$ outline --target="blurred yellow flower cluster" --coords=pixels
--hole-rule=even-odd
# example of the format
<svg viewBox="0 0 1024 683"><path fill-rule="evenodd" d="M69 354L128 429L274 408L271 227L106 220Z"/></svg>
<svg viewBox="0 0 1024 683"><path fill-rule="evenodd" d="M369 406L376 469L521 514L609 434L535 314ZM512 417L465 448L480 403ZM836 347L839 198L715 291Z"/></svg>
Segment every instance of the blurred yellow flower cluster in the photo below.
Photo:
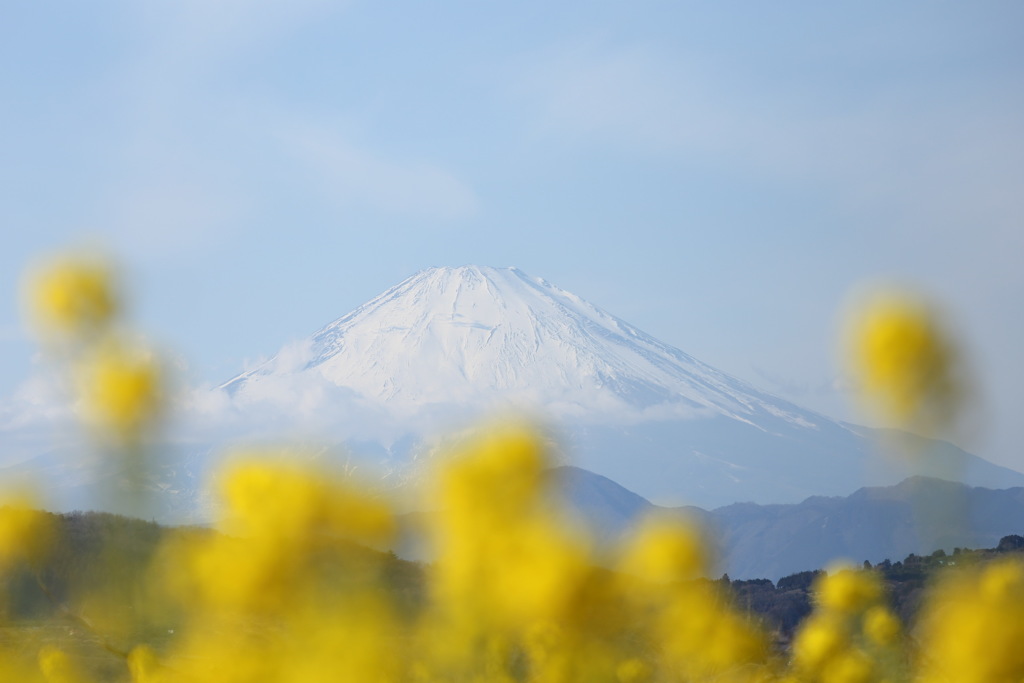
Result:
<svg viewBox="0 0 1024 683"><path fill-rule="evenodd" d="M947 573L933 589L922 615L920 627L922 637L920 681L956 681L960 683L974 683L1024 680L1024 563L1018 558L1003 559L982 567L974 567Z"/></svg>
<svg viewBox="0 0 1024 683"><path fill-rule="evenodd" d="M908 633L889 606L878 574L840 567L823 575L815 586L815 610L800 627L789 651L772 646L770 634L752 617L736 608L721 582L707 580L707 547L698 530L683 518L651 517L613 556L598 557L559 512L547 477L549 463L540 441L525 430L498 428L441 464L435 475L435 511L429 524L438 557L428 568L423 600L405 601L392 580L394 557L367 547L393 539L397 518L383 495L348 475L256 453L236 460L219 477L224 516L216 530L181 529L166 540L153 565L149 586L117 621L114 607L93 601L89 620L125 640L146 630L125 625L131 620L173 624L174 636L151 643L135 640L123 651L124 679L140 683L254 683L322 681L633 682L685 681L866 683L873 681L1010 681L1024 675L1019 643L1024 636L1024 567L1018 558L952 574L932 590L916 632ZM97 681L70 655L49 644L39 651L39 671L19 674L26 681ZM20 513L8 519L0 515L0 539L7 547L25 541L31 522ZM0 673L22 665L16 657L6 663L0 646Z"/></svg>
<svg viewBox="0 0 1024 683"><path fill-rule="evenodd" d="M129 592L131 604L115 604L107 593L81 599L82 614L61 606L72 626L90 633L87 642L119 658L119 674L97 675L79 655L41 637L28 648L0 636L0 680L30 683L97 683L103 679L146 683L310 683L324 681L515 683L789 682L864 683L871 681L1024 681L1024 563L1014 558L950 574L929 592L918 627L908 632L886 603L884 586L876 573L842 568L825 573L815 586L815 608L801 625L790 648L778 648L762 624L735 606L722 583L705 579L712 569L708 541L689 520L673 514L649 518L611 554L599 554L558 506L546 447L530 429L499 425L439 463L431 477L427 527L434 553L422 590L411 597L395 582L395 556L381 552L395 537L400 517L381 491L329 468L302 466L284 454L250 453L236 458L217 478L224 515L215 529L185 528L171 531L157 552L145 585ZM152 352L128 341L116 328L121 314L110 268L96 259L65 257L39 267L28 280L27 296L42 337L68 353L86 416L94 427L120 444L138 443L159 417L164 382ZM890 414L910 424L938 419L952 410L956 399L955 356L929 312L912 301L894 298L872 303L853 326L853 358L868 390ZM0 580L17 563L33 565L51 540L40 515L24 500L0 508ZM110 554L107 568L115 571L120 558ZM38 585L46 592L45 575L35 573Z"/></svg>
<svg viewBox="0 0 1024 683"><path fill-rule="evenodd" d="M113 266L99 255L83 252L62 255L37 265L28 272L24 282L24 294L28 316L36 333L62 361L70 364L73 389L83 416L99 438L134 447L155 425L163 408L164 390L161 368L152 350L123 329L123 308Z"/></svg>
<svg viewBox="0 0 1024 683"><path fill-rule="evenodd" d="M793 644L793 663L800 680L842 683L867 683L873 681L895 681L908 680L906 669L908 663L903 644L901 623L885 604L883 588L878 577L870 571L837 568L820 577L815 586L817 609L800 627Z"/></svg>
<svg viewBox="0 0 1024 683"><path fill-rule="evenodd" d="M240 460L221 475L221 497L226 509L218 528L221 533L196 538L190 537L169 547L166 566L173 566L172 583L182 599L195 601L205 609L254 612L282 610L288 603L307 597L303 591L317 588L312 581L316 563L331 552L340 539L377 545L390 542L396 525L389 505L344 477L325 471L303 469L283 460L252 456L252 460Z"/></svg>
<svg viewBox="0 0 1024 683"><path fill-rule="evenodd" d="M769 654L768 640L756 623L736 609L714 583L698 577L706 570L704 546L697 531L683 520L655 519L611 559L617 570L601 569L583 534L562 517L549 482L550 461L540 441L526 429L497 427L447 460L434 472L430 533L437 559L427 570L426 602L409 608L388 586L385 557L361 544L388 541L396 520L381 496L346 477L273 459L255 458L232 465L220 478L225 517L217 533L185 534L169 543L160 558L160 587L183 612L182 634L163 654L141 649L129 656L136 681L548 681L767 680L779 665Z"/></svg>
<svg viewBox="0 0 1024 683"><path fill-rule="evenodd" d="M26 561L33 565L46 551L50 536L44 515L34 508L35 501L24 496L0 500L0 577L4 568L17 561Z"/></svg>
<svg viewBox="0 0 1024 683"><path fill-rule="evenodd" d="M129 662L135 681L260 681L381 680L398 665L392 652L402 637L402 625L387 594L381 573L387 556L356 543L389 541L394 531L394 516L383 500L349 478L323 469L303 469L288 461L257 455L235 461L219 478L225 516L215 532L186 532L170 540L159 554L154 590L159 600L174 606L180 634L160 655L146 645L131 652Z"/></svg>
<svg viewBox="0 0 1024 683"><path fill-rule="evenodd" d="M936 311L920 297L897 289L885 289L865 297L849 314L846 333L848 366L859 384L866 403L881 417L890 421L896 426L929 435L942 433L956 415L965 394L959 353Z"/></svg>
<svg viewBox="0 0 1024 683"><path fill-rule="evenodd" d="M50 341L67 341L100 332L112 323L121 308L112 270L108 262L97 255L81 253L58 256L29 270L26 280L26 295L28 312L37 331Z"/></svg>

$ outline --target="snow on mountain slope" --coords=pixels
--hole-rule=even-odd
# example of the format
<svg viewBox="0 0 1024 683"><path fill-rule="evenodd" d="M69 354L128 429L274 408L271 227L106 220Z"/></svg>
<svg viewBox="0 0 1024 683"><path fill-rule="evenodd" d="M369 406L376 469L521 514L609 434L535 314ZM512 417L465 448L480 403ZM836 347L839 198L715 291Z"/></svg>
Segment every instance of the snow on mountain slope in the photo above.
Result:
<svg viewBox="0 0 1024 683"><path fill-rule="evenodd" d="M631 419L720 415L757 424L756 415L770 415L810 427L820 418L761 392L657 340L574 295L514 268L464 267L423 270L354 311L319 330L303 345L304 361L283 370L293 375L313 375L406 414L433 405L499 402L542 409L560 416ZM282 373L279 357L222 385L232 394L259 393L259 385Z"/></svg>
<svg viewBox="0 0 1024 683"><path fill-rule="evenodd" d="M605 476L658 504L715 506L741 501L768 503L796 502L812 495L847 495L860 486L894 484L907 476L965 470L965 481L974 485L1001 486L1024 484L1024 476L955 449L914 463L913 467L889 466L875 454L874 442L861 430L814 413L763 392L657 340L574 295L513 268L465 267L423 270L300 342L287 346L272 360L221 385L239 415L254 410L265 423L315 415L346 443L382 444L389 469L401 468L410 451L426 456L446 449L419 438L510 409L540 415L560 434L566 461Z"/></svg>
<svg viewBox="0 0 1024 683"><path fill-rule="evenodd" d="M880 456L874 431L831 420L761 391L655 339L576 296L513 268L462 267L425 269L305 339L286 345L274 358L216 388L198 388L183 400L174 430L179 439L146 480L163 520L207 520L211 509L202 484L221 457L224 445L239 440L248 444L308 443L317 457L338 458L345 469L358 469L396 489L415 482L435 455L446 453L485 419L506 414L535 416L559 463L577 466L611 480L588 496L584 512L610 530L621 523L627 501L610 493L612 481L659 505L695 505L709 509L737 502L794 503L813 495L844 496L865 485L892 485L911 475L947 476L958 471L967 484L997 488L1024 486L1024 476L967 453L950 444L911 438L901 449L919 456L902 460ZM85 467L80 446L64 446L38 458L39 434L24 432L0 449L0 478L42 471L51 495L72 505L91 505L89 491L107 491L122 476L110 466ZM902 443L888 433L885 443Z"/></svg>

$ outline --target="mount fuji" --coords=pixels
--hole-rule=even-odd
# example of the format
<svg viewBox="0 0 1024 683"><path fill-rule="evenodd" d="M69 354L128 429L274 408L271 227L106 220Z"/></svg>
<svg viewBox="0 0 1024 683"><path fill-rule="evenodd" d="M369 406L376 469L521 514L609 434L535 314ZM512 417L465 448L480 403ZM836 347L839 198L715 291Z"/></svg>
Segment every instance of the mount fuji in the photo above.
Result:
<svg viewBox="0 0 1024 683"><path fill-rule="evenodd" d="M427 268L302 340L284 347L275 357L219 386L238 413L263 409L265 415L320 419L350 443L376 444L392 457L401 450L426 453L423 439L456 424L468 424L489 415L515 413L539 416L552 427L562 460L601 474L656 503L713 507L738 502L795 503L811 495L846 495L864 485L892 485L912 474L937 475L960 472L965 483L999 488L1024 484L1024 475L995 465L944 442L928 442L908 435L900 437L928 456L909 463L885 462L877 455L872 430L835 421L764 392L654 338L575 295L514 268L464 267Z"/></svg>
<svg viewBox="0 0 1024 683"><path fill-rule="evenodd" d="M445 406L472 405L537 407L557 416L629 422L652 417L694 417L718 415L745 422L769 415L811 428L809 414L749 386L657 340L574 295L514 268L463 267L423 270L354 311L322 328L301 346L308 348L305 362L284 372L314 375L387 408L410 415ZM223 384L222 388L235 395L258 392L258 387L281 377L280 356Z"/></svg>

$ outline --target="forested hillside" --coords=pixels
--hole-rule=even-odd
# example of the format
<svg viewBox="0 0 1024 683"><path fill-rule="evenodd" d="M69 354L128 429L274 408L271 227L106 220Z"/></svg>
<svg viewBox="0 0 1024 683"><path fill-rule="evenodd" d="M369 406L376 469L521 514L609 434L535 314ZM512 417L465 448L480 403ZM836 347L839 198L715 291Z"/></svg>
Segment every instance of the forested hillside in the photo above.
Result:
<svg viewBox="0 0 1024 683"><path fill-rule="evenodd" d="M10 624L62 621L87 633L95 621L117 621L109 612L112 606L130 611L144 597L152 599L151 582L154 576L175 572L175 567L163 565L160 548L178 538L218 532L198 527L164 527L155 523L106 513L76 512L65 514L46 513L49 553L33 561L12 565L1 576L3 592L0 604ZM1024 536L1012 535L1002 538L996 547L988 549L956 549L949 555L940 549L927 556L912 554L904 558L863 565L880 573L894 611L909 626L933 576L944 568L982 563L1007 553L1024 553ZM774 582L768 579L731 580L727 574L714 581L728 590L738 606L759 617L776 636L777 642L785 647L804 617L812 611L814 581L825 569L790 574ZM357 579L352 575L372 566L405 608L414 611L424 600L428 566L343 541L332 541L323 547L320 580L343 583ZM174 631L173 610L164 613L164 619L148 623L152 631ZM90 610L97 604L103 604L106 614L94 615Z"/></svg>

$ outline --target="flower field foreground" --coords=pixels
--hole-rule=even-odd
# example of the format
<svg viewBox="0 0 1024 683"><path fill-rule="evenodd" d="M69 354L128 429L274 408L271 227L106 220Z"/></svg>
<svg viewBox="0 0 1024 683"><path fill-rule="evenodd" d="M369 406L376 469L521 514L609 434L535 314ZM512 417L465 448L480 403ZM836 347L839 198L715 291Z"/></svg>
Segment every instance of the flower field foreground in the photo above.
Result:
<svg viewBox="0 0 1024 683"><path fill-rule="evenodd" d="M397 522L383 495L341 474L303 468L263 454L237 460L218 478L226 514L216 530L178 529L163 535L146 568L115 586L70 598L64 618L68 628L79 630L88 640L64 649L52 634L0 640L0 680L45 682L124 680L140 682L385 681L1019 681L1024 673L1024 564L1011 558L946 573L931 592L911 633L888 608L883 584L871 570L834 569L818 581L815 610L800 627L789 651L773 648L769 632L733 605L720 583L698 578L709 569L701 536L684 519L652 518L613 557L614 570L602 569L578 531L561 517L550 493L545 452L529 431L498 428L442 463L432 478L439 506L430 530L439 556L425 571L427 584L410 596L393 577L394 559L363 544L387 544ZM10 575L17 565L37 566L59 539L46 531L46 514L11 504L0 510L0 570ZM108 547L96 557L104 571L117 572L125 561L125 548ZM114 661L100 678L89 660L99 653Z"/></svg>
<svg viewBox="0 0 1024 683"><path fill-rule="evenodd" d="M0 682L88 683L113 680L140 683L486 682L511 683L720 681L725 682L1024 681L1024 564L1017 558L951 570L928 592L919 621L908 631L888 607L883 584L872 571L834 569L817 581L815 607L787 649L777 648L763 626L733 604L719 582L708 581L710 550L698 529L679 516L651 517L610 556L596 554L583 533L563 516L553 493L548 457L540 439L523 427L495 427L437 464L429 478L429 532L436 560L423 571L424 585L413 588L396 576L395 557L370 549L393 541L399 521L385 494L341 472L299 465L282 455L254 453L238 456L216 478L224 513L216 528L161 530L154 524L133 521L130 533L64 536L24 492L0 501ZM165 383L156 355L126 331L111 273L101 261L64 258L36 271L26 297L38 329L59 362L65 363L88 434L117 457L128 474L141 472L146 440L163 416ZM888 395L896 408L910 416L933 386L920 376L943 370L947 354L929 351L925 362L908 375L899 366L930 347L931 328L907 325L899 315L868 326L865 366L879 370L868 386ZM19 621L31 596L46 598L64 625ZM63 556L65 584L57 585L52 557ZM102 517L70 521L102 527Z"/></svg>

